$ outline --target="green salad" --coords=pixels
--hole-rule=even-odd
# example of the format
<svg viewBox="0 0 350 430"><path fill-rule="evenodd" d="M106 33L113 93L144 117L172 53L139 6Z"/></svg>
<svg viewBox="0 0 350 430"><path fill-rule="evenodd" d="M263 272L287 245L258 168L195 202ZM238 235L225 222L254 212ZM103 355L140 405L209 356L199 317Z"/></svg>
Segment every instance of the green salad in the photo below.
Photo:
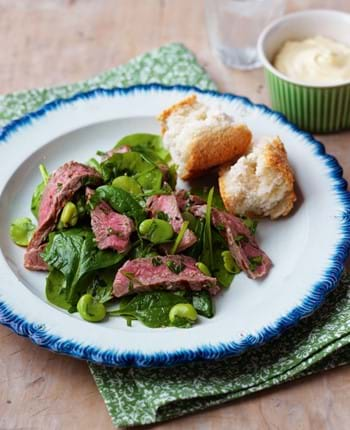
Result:
<svg viewBox="0 0 350 430"><path fill-rule="evenodd" d="M242 270L253 274L261 269L264 263L264 254L257 247L254 235L257 222L247 218L236 218L226 212L216 187L202 186L186 190L177 190L176 166L172 162L169 152L163 148L161 136L149 134L133 134L123 138L108 152L99 152L85 163L69 162L50 173L44 166L39 166L42 180L33 191L31 203L32 218L18 218L10 225L10 236L17 245L26 247L24 264L27 269L46 271L46 297L50 303L70 313L78 312L83 319L90 322L99 322L109 318L122 317L130 327L135 319L152 328L173 326L187 328L199 321L199 316L211 318L215 315L214 297L230 286L234 277Z"/></svg>

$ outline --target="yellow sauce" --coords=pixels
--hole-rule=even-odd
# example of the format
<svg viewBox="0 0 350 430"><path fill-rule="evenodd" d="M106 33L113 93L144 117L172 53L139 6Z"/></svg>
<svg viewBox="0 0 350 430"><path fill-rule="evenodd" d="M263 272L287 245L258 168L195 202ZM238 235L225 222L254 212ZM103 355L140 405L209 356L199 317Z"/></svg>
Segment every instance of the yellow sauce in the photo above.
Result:
<svg viewBox="0 0 350 430"><path fill-rule="evenodd" d="M274 62L276 69L289 78L311 84L336 84L343 83L350 80L350 47L343 44L322 36L305 39L300 41L287 41L282 47L276 56Z"/></svg>

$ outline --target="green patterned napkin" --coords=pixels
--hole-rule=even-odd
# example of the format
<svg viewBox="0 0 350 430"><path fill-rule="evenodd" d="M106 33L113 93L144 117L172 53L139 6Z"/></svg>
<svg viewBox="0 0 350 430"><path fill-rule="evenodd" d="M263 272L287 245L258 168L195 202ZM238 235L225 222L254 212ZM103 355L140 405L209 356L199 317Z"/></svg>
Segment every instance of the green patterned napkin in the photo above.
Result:
<svg viewBox="0 0 350 430"><path fill-rule="evenodd" d="M157 369L120 369L90 365L91 372L104 399L114 424L120 426L128 426L153 423L166 420L197 411L291 380L350 362L350 275L343 278L338 288L332 293L320 310L275 341L257 349L251 350L239 357L211 362L198 362L171 368ZM88 81L50 89L40 89L8 95L0 97L0 127L9 121L28 112L57 97L68 97L77 92L100 87L127 86L139 83L160 82L166 84L182 84L193 85L206 89L215 89L215 85L196 61L194 56L184 46L177 44L171 44L134 59L127 64L106 72Z"/></svg>

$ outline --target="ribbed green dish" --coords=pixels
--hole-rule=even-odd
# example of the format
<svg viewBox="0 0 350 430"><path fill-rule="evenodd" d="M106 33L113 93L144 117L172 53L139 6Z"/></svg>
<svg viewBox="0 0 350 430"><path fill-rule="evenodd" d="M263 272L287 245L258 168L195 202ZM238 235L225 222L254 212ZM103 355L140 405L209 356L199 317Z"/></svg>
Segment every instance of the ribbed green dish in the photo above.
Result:
<svg viewBox="0 0 350 430"><path fill-rule="evenodd" d="M282 79L274 74L265 67L265 75L268 86L273 109L282 113L292 122L302 129L314 133L327 133L334 132L350 128L350 85L346 84L341 86L327 87L310 87L292 83Z"/></svg>

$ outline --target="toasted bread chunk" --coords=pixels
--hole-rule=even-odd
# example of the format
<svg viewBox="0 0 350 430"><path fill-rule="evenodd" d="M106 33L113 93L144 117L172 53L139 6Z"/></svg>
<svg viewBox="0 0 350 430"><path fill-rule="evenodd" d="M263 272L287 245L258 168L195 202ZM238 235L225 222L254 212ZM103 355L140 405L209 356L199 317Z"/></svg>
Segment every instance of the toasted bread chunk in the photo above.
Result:
<svg viewBox="0 0 350 430"><path fill-rule="evenodd" d="M206 105L198 101L196 95L191 95L165 110L157 117L160 122L164 145L170 152L174 161L179 167L178 173L181 178L185 180L200 176L213 167L232 162L247 152L251 141L251 132L245 124L236 124L230 116L214 107Z"/></svg>
<svg viewBox="0 0 350 430"><path fill-rule="evenodd" d="M279 137L273 138L264 138L255 145L252 146L251 152L247 155L239 159L236 164L229 167L222 167L219 174L219 181L220 193L224 202L226 209L230 212L237 215L241 215L276 218L287 215L291 210L296 200L296 196L294 190L294 177L293 172L288 162L287 155L284 146Z"/></svg>

